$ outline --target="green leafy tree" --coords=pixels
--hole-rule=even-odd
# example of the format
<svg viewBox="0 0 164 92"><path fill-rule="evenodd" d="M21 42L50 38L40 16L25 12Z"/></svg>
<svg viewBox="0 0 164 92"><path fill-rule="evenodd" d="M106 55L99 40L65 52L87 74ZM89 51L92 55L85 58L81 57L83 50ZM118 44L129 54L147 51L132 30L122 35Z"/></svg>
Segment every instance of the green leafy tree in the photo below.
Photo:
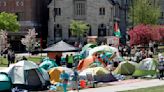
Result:
<svg viewBox="0 0 164 92"><path fill-rule="evenodd" d="M0 29L8 31L12 31L15 32L19 30L20 26L19 22L17 20L17 16L15 14L2 12L1 14L0 12Z"/></svg>
<svg viewBox="0 0 164 92"><path fill-rule="evenodd" d="M152 0L132 0L132 5L130 7L129 16L131 23L132 21L134 25L132 26L140 24L157 24L158 20L160 16L160 12L161 12L159 4L159 0L154 0L156 1Z"/></svg>
<svg viewBox="0 0 164 92"><path fill-rule="evenodd" d="M87 32L89 29L90 28L86 25L88 24L82 21L80 21L72 20L70 25L71 33L74 35L78 36L79 40L80 43L80 38L84 36L85 32Z"/></svg>

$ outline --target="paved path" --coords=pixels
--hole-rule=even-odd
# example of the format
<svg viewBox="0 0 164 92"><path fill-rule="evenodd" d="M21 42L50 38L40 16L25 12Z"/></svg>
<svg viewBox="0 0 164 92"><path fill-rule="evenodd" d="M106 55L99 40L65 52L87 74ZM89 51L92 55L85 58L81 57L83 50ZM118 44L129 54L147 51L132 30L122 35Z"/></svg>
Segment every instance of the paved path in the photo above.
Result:
<svg viewBox="0 0 164 92"><path fill-rule="evenodd" d="M142 88L144 88L156 86L164 85L164 80L154 79L150 80L146 80L133 82L129 83L131 82L127 82L116 85L106 86L107 87L92 88L80 90L79 92L115 92L119 91L132 90ZM76 91L68 91L71 92L78 92Z"/></svg>

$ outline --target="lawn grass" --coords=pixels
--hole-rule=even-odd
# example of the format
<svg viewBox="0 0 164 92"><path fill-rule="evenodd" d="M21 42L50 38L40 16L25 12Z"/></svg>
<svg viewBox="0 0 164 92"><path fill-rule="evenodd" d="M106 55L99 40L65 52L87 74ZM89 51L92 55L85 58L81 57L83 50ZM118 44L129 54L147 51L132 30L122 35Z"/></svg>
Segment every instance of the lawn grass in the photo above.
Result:
<svg viewBox="0 0 164 92"><path fill-rule="evenodd" d="M118 91L121 92L164 92L164 84L163 86L159 86L146 88L138 89L134 90L122 91Z"/></svg>
<svg viewBox="0 0 164 92"><path fill-rule="evenodd" d="M7 67L7 63L8 64L7 58L1 57L0 58L0 67ZM40 57L28 57L27 59L30 61L32 61L38 64L39 64L42 58Z"/></svg>

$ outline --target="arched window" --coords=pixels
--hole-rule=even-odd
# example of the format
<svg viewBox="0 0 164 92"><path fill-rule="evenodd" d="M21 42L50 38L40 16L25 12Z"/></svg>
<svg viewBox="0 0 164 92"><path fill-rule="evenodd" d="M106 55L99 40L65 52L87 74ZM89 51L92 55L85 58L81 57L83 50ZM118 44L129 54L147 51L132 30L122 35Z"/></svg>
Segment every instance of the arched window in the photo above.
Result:
<svg viewBox="0 0 164 92"><path fill-rule="evenodd" d="M55 39L57 37L62 37L62 26L60 24L56 24L54 27L54 35Z"/></svg>
<svg viewBox="0 0 164 92"><path fill-rule="evenodd" d="M98 27L98 36L106 36L106 26L104 24L100 24Z"/></svg>

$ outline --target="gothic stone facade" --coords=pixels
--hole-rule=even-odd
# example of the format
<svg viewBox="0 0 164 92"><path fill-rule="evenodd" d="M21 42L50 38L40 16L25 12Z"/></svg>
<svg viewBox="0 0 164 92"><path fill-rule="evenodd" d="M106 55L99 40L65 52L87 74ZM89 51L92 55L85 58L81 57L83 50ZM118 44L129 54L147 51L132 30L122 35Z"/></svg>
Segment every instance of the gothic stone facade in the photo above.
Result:
<svg viewBox="0 0 164 92"><path fill-rule="evenodd" d="M50 44L56 42L60 40L65 39L68 41L72 41L73 43L76 39L77 41L77 37L72 36L70 30L70 26L71 20L80 20L85 22L88 23L90 28L87 34L88 35L94 36L98 36L100 38L106 36L112 35L112 30L111 30L113 25L114 9L115 9L111 1L112 0L52 0L52 2L48 5L49 9L49 14L48 33L48 44Z"/></svg>

